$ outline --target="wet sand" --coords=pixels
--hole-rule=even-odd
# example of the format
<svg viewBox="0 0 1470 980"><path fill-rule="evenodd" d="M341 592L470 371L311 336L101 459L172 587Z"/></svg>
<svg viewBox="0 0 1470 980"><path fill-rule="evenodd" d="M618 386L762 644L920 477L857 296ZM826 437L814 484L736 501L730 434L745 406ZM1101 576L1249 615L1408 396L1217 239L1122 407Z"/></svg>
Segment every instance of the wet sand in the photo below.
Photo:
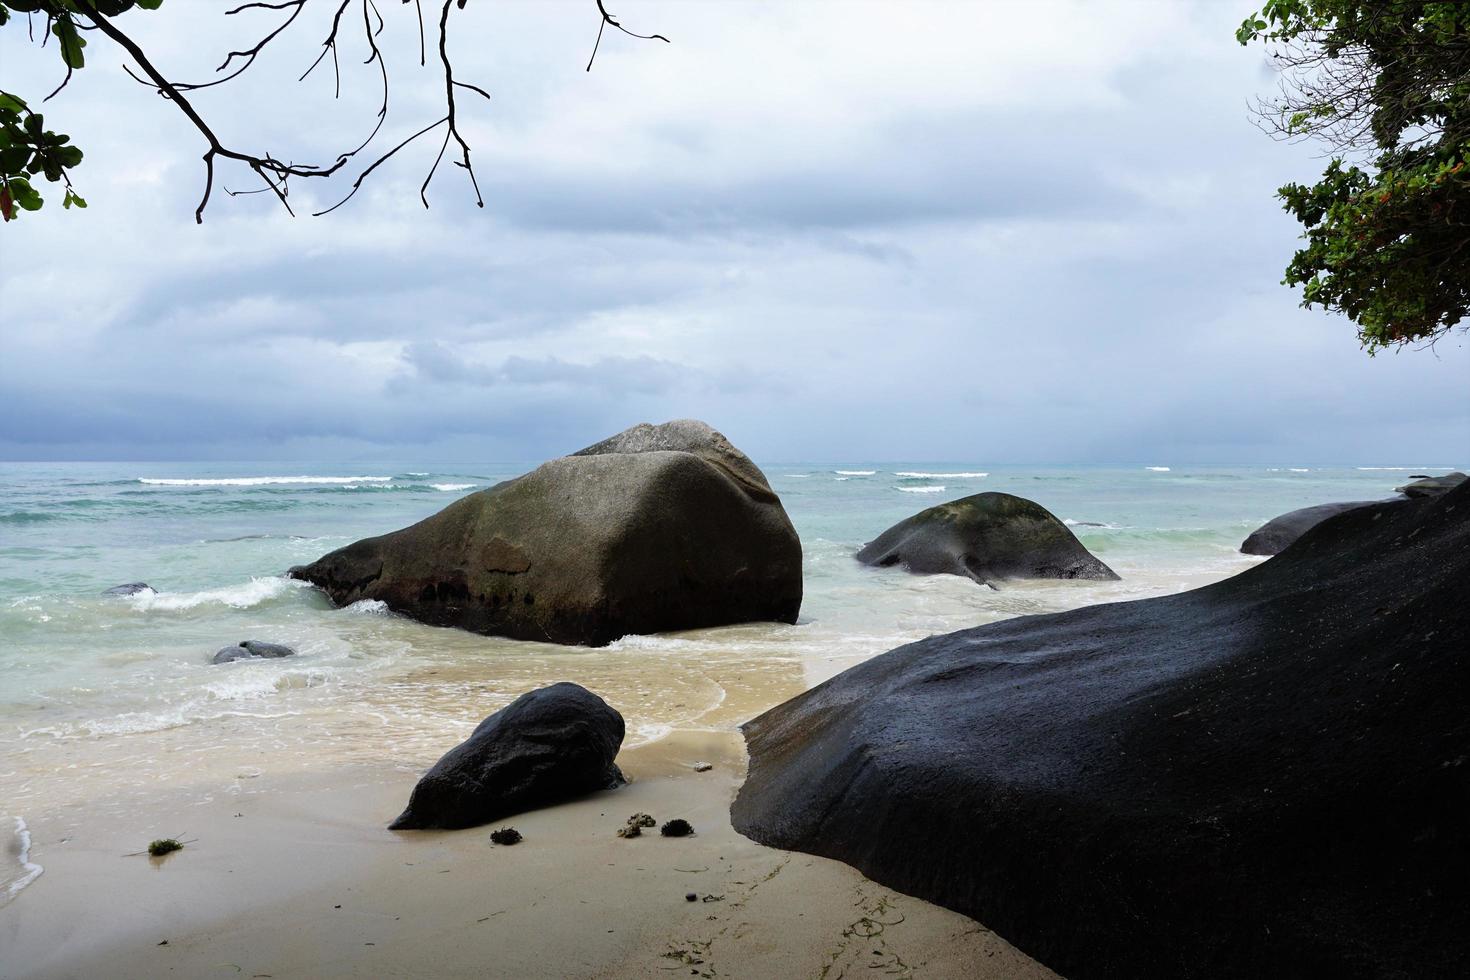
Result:
<svg viewBox="0 0 1470 980"><path fill-rule="evenodd" d="M761 847L733 832L727 807L745 772L743 742L734 732L678 732L619 756L630 785L585 800L509 819L526 839L512 848L491 844L491 826L464 831L392 833L383 828L405 802L415 775L386 767L351 765L330 774L245 772L211 786L166 786L145 804L116 809L69 807L31 820L32 857L46 872L0 911L0 978L76 977L658 977L1045 977L1053 975L972 920L877 885L836 861ZM636 811L690 820L694 837L619 839L615 830ZM138 853L152 838L179 835L192 843L160 860Z"/></svg>

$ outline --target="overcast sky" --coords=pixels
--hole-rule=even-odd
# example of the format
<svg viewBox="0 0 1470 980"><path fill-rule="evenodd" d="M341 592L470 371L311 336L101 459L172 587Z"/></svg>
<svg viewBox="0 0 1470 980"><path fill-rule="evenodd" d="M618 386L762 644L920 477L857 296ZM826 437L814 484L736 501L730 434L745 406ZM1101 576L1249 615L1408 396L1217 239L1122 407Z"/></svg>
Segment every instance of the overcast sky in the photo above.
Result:
<svg viewBox="0 0 1470 980"><path fill-rule="evenodd" d="M204 145L174 107L127 79L104 37L92 37L87 66L45 109L48 126L70 133L88 156L74 178L90 209L64 212L53 189L46 210L0 229L0 459L536 459L572 450L640 421L703 417L761 461L1196 462L1461 464L1470 458L1470 351L1462 333L1427 351L1365 356L1347 320L1298 308L1295 292L1278 284L1299 230L1273 198L1274 187L1321 171L1314 149L1276 144L1251 126L1247 100L1274 85L1263 55L1232 39L1251 2L671 3L622 0L610 7L631 29L668 35L671 45L607 34L592 73L583 72L598 25L594 2L472 2L452 19L458 74L494 97L459 96L487 206L477 210L461 169L442 165L423 210L417 192L438 142L423 140L377 171L356 198L328 218L288 217L268 195L215 196L202 227L194 225ZM343 48L343 100L332 102L330 72L294 81L319 48L331 4L316 2L238 84L198 94L197 102L227 142L297 160L326 161L371 129L375 85L358 29ZM199 80L278 21L270 10L223 17L224 0L170 0L160 12L123 16L173 76ZM413 6L381 1L393 91L383 148L435 118L443 76L419 65ZM37 100L62 77L56 50L35 51L17 24L0 31L0 86ZM301 215L344 194L348 182L292 188ZM252 189L250 173L225 169L223 187Z"/></svg>

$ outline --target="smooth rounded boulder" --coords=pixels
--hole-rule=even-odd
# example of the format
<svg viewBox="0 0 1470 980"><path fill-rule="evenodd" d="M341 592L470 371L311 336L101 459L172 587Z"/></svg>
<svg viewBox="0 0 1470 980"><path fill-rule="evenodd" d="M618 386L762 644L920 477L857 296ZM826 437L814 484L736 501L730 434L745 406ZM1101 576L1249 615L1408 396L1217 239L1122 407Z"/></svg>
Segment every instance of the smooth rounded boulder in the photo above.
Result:
<svg viewBox="0 0 1470 980"><path fill-rule="evenodd" d="M801 545L793 526L762 472L721 434L700 421L682 420L657 426L640 425L572 455L549 461L528 474L467 496L411 527L355 543L289 572L320 587L340 606L370 598L422 622L519 639L600 646L627 634L643 634L756 621L795 622L802 598Z"/></svg>
<svg viewBox="0 0 1470 980"><path fill-rule="evenodd" d="M864 564L883 567L898 565L918 574L960 574L987 586L1004 579L1070 579L1115 580L1119 577L1109 567L1086 550L1071 531L1045 508L1030 500L1005 493L987 492L930 507L890 528L858 552L856 558Z"/></svg>
<svg viewBox="0 0 1470 980"><path fill-rule="evenodd" d="M1456 471L1439 477L1425 477L1394 489L1410 498L1438 496L1456 488L1467 480L1467 474Z"/></svg>
<svg viewBox="0 0 1470 980"><path fill-rule="evenodd" d="M1322 504L1302 508L1285 513L1269 521L1251 533L1240 546L1240 551L1248 555L1271 556L1283 551L1309 530L1328 518L1347 511L1371 505L1374 501L1354 501Z"/></svg>
<svg viewBox="0 0 1470 980"><path fill-rule="evenodd" d="M626 731L622 716L598 696L577 684L563 682L529 692L485 719L466 741L447 752L419 781L412 792L407 808L388 827L393 830L466 828L622 785L624 778L614 761Z"/></svg>
<svg viewBox="0 0 1470 980"><path fill-rule="evenodd" d="M890 888L966 913L1055 971L1074 978L1461 977L1470 958L1470 714L1464 707L1470 684L1470 484L1438 497L1376 503L1324 520L1276 557L1224 581L1189 592L1012 619L917 642L875 657L745 724L750 773L730 811L735 829L763 844L836 858Z"/></svg>
<svg viewBox="0 0 1470 980"><path fill-rule="evenodd" d="M255 640L245 640L233 646L225 647L216 652L211 661L212 665L247 659L270 659L294 656L296 651L288 646Z"/></svg>
<svg viewBox="0 0 1470 980"><path fill-rule="evenodd" d="M105 590L100 594L108 596L130 596L141 593L157 593L155 589L143 581L118 585Z"/></svg>

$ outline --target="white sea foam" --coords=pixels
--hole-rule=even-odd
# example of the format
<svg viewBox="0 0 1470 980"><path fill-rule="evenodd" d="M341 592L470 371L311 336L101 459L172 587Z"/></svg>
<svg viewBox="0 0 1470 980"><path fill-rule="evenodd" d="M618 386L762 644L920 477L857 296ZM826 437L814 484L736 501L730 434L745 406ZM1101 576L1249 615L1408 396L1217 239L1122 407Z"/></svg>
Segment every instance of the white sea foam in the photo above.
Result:
<svg viewBox="0 0 1470 980"><path fill-rule="evenodd" d="M248 583L189 593L137 593L126 598L134 608L141 612L186 610L209 604L218 604L240 609L252 607L300 588L311 588L310 583L281 576L252 578Z"/></svg>
<svg viewBox="0 0 1470 980"><path fill-rule="evenodd" d="M1300 473L1305 473L1310 472L1310 468L1289 468L1289 472Z"/></svg>
<svg viewBox="0 0 1470 980"><path fill-rule="evenodd" d="M9 849L9 856L14 863L0 871L0 882L4 887L4 891L0 895L0 907L9 902L23 889L43 873L43 867L30 861L31 836L23 818L16 816L15 821L14 837Z"/></svg>
<svg viewBox="0 0 1470 980"><path fill-rule="evenodd" d="M1147 466L1146 469L1155 472L1170 472L1170 467L1164 466Z"/></svg>
<svg viewBox="0 0 1470 980"><path fill-rule="evenodd" d="M976 479L988 477L988 472L932 472L910 471L899 471L894 474L900 478L923 479L947 478L954 479Z"/></svg>
<svg viewBox="0 0 1470 980"><path fill-rule="evenodd" d="M21 732L21 738L25 739L42 736L65 740L87 739L102 736L131 735L165 731L197 724L236 718L271 720L289 717L292 712L254 712L235 709L203 713L198 704L192 702L161 712L126 712L101 718L45 727Z"/></svg>
<svg viewBox="0 0 1470 980"><path fill-rule="evenodd" d="M138 478L138 482L146 485L186 487L204 487L217 486L224 487L278 485L340 485L344 486L366 483L386 483L392 480L392 476L361 476L339 477L315 476L262 476L258 477L219 478Z"/></svg>
<svg viewBox="0 0 1470 980"><path fill-rule="evenodd" d="M426 471L408 471L407 475L418 477L422 477L430 474Z"/></svg>
<svg viewBox="0 0 1470 980"><path fill-rule="evenodd" d="M835 470L834 473L843 476L870 476L876 474L877 470Z"/></svg>
<svg viewBox="0 0 1470 980"><path fill-rule="evenodd" d="M391 611L384 601L375 599L360 599L343 608L343 612L362 615L389 615Z"/></svg>
<svg viewBox="0 0 1470 980"><path fill-rule="evenodd" d="M900 487L896 488L901 492L916 493L934 493L946 491L946 486L940 485L931 485L929 486L907 487Z"/></svg>
<svg viewBox="0 0 1470 980"><path fill-rule="evenodd" d="M850 477L842 476L834 477L834 482L846 482L850 480Z"/></svg>
<svg viewBox="0 0 1470 980"><path fill-rule="evenodd" d="M473 483L435 483L431 485L435 490L449 492L460 491L472 488L477 485Z"/></svg>
<svg viewBox="0 0 1470 980"><path fill-rule="evenodd" d="M1424 470L1446 470L1452 468L1447 466L1360 466L1355 468L1360 471L1395 471Z"/></svg>

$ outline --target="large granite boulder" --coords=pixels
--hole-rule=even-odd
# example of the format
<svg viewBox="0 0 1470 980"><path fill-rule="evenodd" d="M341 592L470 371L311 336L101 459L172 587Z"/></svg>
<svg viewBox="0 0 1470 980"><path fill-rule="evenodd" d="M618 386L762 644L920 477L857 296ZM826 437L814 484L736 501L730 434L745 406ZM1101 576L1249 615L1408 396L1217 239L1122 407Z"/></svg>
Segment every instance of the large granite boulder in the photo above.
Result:
<svg viewBox="0 0 1470 980"><path fill-rule="evenodd" d="M759 469L720 434L701 422L682 420L658 426L641 425L573 455L552 460L528 474L458 500L434 516L402 530L357 542L289 573L322 587L339 605L370 598L423 622L516 638L601 646L621 636L756 621L795 622L802 598L801 544L778 498Z"/></svg>
<svg viewBox="0 0 1470 980"><path fill-rule="evenodd" d="M923 574L946 573L970 577L979 583L992 585L999 580L1018 578L1094 579L1115 580L1119 576L1089 552L1060 520L1036 502L1006 493L986 492L931 507L893 526L857 552L857 559L865 564L879 566L901 565L911 572Z"/></svg>
<svg viewBox="0 0 1470 980"><path fill-rule="evenodd" d="M623 784L624 778L614 762L626 730L622 716L598 696L575 683L563 682L529 692L483 721L468 739L445 754L418 782L403 813L390 824L390 829L455 829L479 825L521 812L555 804Z"/></svg>
<svg viewBox="0 0 1470 980"><path fill-rule="evenodd" d="M1308 530L1327 518L1346 511L1371 505L1373 501L1355 501L1315 505L1291 511L1274 518L1250 534L1238 549L1244 554L1269 556L1277 554L1293 543Z"/></svg>
<svg viewBox="0 0 1470 980"><path fill-rule="evenodd" d="M1440 497L1370 504L1322 521L1275 558L1230 579L1183 594L1009 620L909 644L860 665L747 723L750 774L731 809L736 829L764 844L839 858L881 883L973 916L1057 971L1071 977L1461 977L1470 961L1470 716L1470 485Z"/></svg>
<svg viewBox="0 0 1470 980"><path fill-rule="evenodd" d="M1439 477L1425 477L1394 489L1411 498L1420 497L1437 496L1445 493L1457 487L1467 480L1466 473L1456 471Z"/></svg>

